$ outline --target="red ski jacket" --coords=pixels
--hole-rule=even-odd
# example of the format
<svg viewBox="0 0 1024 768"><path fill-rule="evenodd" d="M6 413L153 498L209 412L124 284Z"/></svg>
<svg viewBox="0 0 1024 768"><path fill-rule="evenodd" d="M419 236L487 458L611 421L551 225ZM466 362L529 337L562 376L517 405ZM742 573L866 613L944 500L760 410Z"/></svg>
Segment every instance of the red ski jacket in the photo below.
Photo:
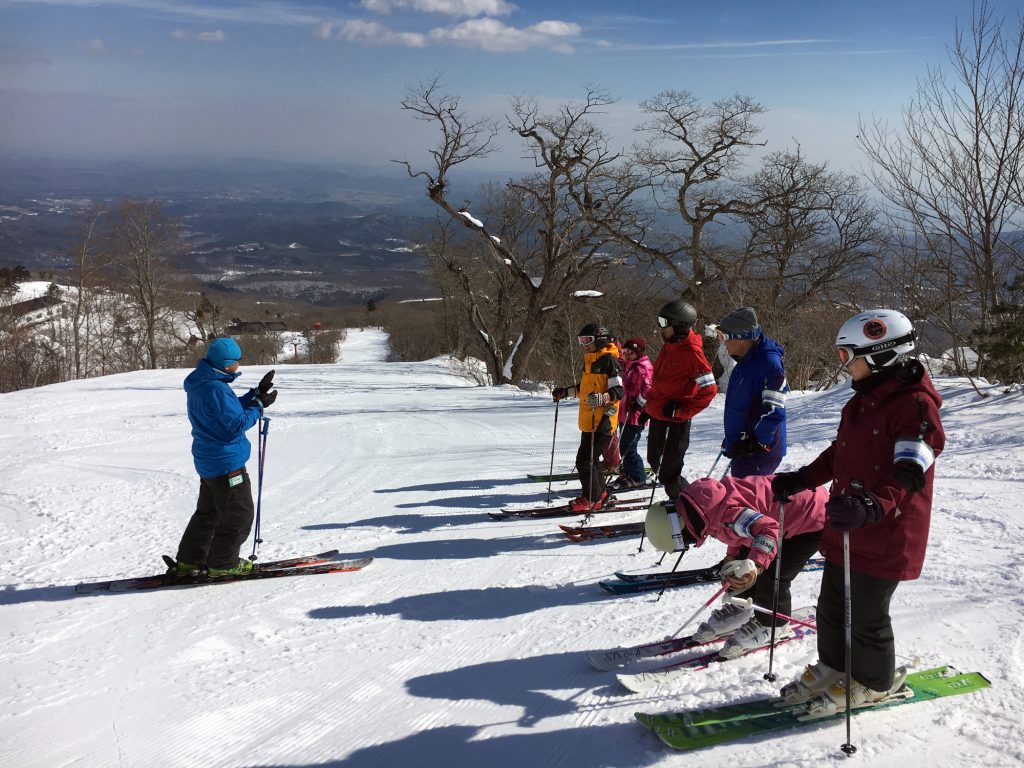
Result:
<svg viewBox="0 0 1024 768"><path fill-rule="evenodd" d="M718 390L711 368L704 354L700 336L691 330L688 336L678 341L669 341L664 344L654 364L651 388L646 403L645 410L652 418L667 421L681 422L691 419L710 404ZM672 420L665 416L663 408L668 401L674 401L681 406Z"/></svg>
<svg viewBox="0 0 1024 768"><path fill-rule="evenodd" d="M850 558L852 571L895 581L918 579L923 565L929 530L934 476L934 458L944 449L945 437L939 416L942 401L921 363L911 362L897 369L874 388L857 390L843 409L836 439L826 450L800 472L812 487L832 482L830 495L872 493L878 499L884 513L880 520L850 531ZM826 523L820 551L829 561L841 565L843 561L843 533ZM923 488L909 491L901 481L897 464L909 457L923 472Z"/></svg>

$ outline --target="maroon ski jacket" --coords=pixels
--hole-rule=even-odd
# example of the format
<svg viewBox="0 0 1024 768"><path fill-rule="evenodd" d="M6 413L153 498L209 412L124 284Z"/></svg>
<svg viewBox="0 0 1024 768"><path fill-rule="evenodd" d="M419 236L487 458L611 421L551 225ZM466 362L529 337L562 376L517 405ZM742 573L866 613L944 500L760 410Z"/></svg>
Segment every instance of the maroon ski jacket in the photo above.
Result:
<svg viewBox="0 0 1024 768"><path fill-rule="evenodd" d="M878 499L884 513L881 519L850 532L850 557L852 570L875 577L896 580L911 580L919 577L924 561L929 529L934 476L934 458L944 449L945 437L939 416L942 401L921 363L911 362L893 371L872 387L874 377L854 383L855 393L843 409L836 439L826 450L800 472L812 487L832 482L830 495L872 493ZM820 551L829 561L841 565L843 561L843 533L826 523ZM923 488L911 492L902 481L896 464L908 455L914 457L923 471Z"/></svg>

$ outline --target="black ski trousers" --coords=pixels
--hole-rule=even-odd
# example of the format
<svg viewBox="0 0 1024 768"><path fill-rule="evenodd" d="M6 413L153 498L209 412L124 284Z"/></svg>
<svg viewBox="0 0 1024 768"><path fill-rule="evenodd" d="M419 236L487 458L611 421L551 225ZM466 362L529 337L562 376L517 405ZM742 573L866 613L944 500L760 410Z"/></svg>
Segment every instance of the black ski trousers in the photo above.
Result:
<svg viewBox="0 0 1024 768"><path fill-rule="evenodd" d="M792 605L790 585L806 563L818 550L822 536L821 530L796 535L783 541L781 558L776 557L769 566L757 579L752 587L735 596L742 598L751 597L755 605L772 610L776 567L780 568L780 578L778 604L778 614L792 615ZM755 617L763 626L771 626L772 618L770 614L755 612ZM777 626L783 626L787 620L779 619Z"/></svg>
<svg viewBox="0 0 1024 768"><path fill-rule="evenodd" d="M657 472L659 481L664 488L670 499L674 501L687 483L681 481L682 470L690 438L691 421L674 422L651 418L647 442L647 457L649 465Z"/></svg>
<svg viewBox="0 0 1024 768"><path fill-rule="evenodd" d="M249 536L254 518L254 507L249 474L243 469L218 477L200 479L200 488L196 509L187 526L179 545L177 555L178 561L196 565L220 568L230 568L237 565L241 547ZM239 476L243 479L232 487L231 479Z"/></svg>
<svg viewBox="0 0 1024 768"><path fill-rule="evenodd" d="M879 578L851 571L852 619L852 646L851 677L872 690L887 690L893 685L895 665L895 642L889 610L890 600L900 581ZM845 671L844 582L842 566L828 562L823 573L817 607L817 646L820 660L836 670Z"/></svg>
<svg viewBox="0 0 1024 768"><path fill-rule="evenodd" d="M605 481L603 457L610 447L613 434L609 432L603 432L599 429L596 433L586 432L581 432L581 440L576 459L576 466L582 486L582 495L593 503L598 500L605 489Z"/></svg>

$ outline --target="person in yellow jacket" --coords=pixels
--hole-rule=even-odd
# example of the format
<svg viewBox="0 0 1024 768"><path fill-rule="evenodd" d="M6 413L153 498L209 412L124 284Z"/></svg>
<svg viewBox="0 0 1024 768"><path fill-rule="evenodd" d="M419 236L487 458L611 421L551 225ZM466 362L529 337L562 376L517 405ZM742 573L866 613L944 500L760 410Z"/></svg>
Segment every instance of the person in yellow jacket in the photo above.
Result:
<svg viewBox="0 0 1024 768"><path fill-rule="evenodd" d="M576 466L582 486L581 496L570 502L570 511L586 514L602 508L608 495L605 485L603 460L610 447L618 425L618 404L623 394L619 350L607 328L597 323L589 323L579 332L578 341L585 351L584 368L579 382L572 387L556 387L552 392L553 400L558 401L570 396L577 396L580 400L578 421L581 432L581 440L576 459Z"/></svg>

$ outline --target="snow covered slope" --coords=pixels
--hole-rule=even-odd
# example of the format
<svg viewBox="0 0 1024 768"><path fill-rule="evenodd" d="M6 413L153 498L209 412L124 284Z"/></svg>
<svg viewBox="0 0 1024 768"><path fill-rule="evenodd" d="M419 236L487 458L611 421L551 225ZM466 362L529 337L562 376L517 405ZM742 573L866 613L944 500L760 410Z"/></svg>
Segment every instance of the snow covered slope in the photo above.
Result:
<svg viewBox="0 0 1024 768"><path fill-rule="evenodd" d="M377 560L363 572L143 593L76 596L75 582L160 571L160 553L173 554L197 493L181 382L186 370L136 372L0 396L0 766L34 767L441 766L818 766L841 762L842 725L820 725L780 738L722 746L687 756L672 753L633 720L632 714L768 694L764 655L716 667L654 697L632 695L586 665L582 651L659 638L675 630L714 590L708 586L624 598L605 595L595 583L616 570L649 569L657 558L633 539L571 545L551 521L489 521L484 511L512 503L545 503L546 486L525 482L525 472L548 471L554 410L550 398L510 388L479 388L452 374L443 360L414 364L385 363L386 340L378 331L351 332L334 366L280 366L266 461L261 558L268 560L335 547L347 555L373 554ZM922 579L900 586L892 604L899 652L926 665L944 661L989 675L994 687L969 697L856 717L853 727L857 766L1003 766L1024 764L1024 532L1021 493L1024 474L1024 395L995 388L981 401L964 380L939 380L949 445L940 458L930 551ZM808 461L831 439L848 389L792 396L788 467ZM720 441L720 400L696 419L686 471L691 478L709 471ZM570 469L578 438L570 400L560 417L555 470ZM815 658L812 643L780 647L775 664L785 680ZM818 575L809 573L794 583L796 605L814 603ZM718 562L724 550L714 543L686 556L690 568ZM255 385L266 368L246 368L238 389ZM641 512L605 515L610 523L642 518Z"/></svg>

